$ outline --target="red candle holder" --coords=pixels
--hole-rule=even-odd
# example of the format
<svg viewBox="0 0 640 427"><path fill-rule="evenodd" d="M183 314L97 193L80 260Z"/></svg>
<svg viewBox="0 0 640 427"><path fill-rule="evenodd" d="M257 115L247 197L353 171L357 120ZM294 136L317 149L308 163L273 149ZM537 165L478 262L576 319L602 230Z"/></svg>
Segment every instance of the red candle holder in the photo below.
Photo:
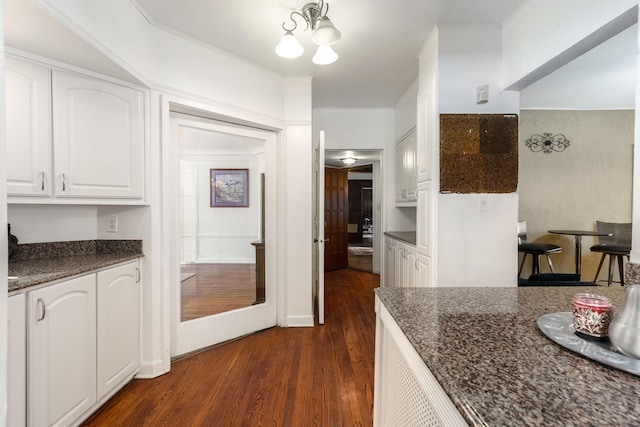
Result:
<svg viewBox="0 0 640 427"><path fill-rule="evenodd" d="M573 326L576 333L585 335L589 337L604 338L608 336L608 330L611 322L613 311L611 301L606 297L594 294L583 293L579 293L574 296L572 304L573 306Z"/></svg>

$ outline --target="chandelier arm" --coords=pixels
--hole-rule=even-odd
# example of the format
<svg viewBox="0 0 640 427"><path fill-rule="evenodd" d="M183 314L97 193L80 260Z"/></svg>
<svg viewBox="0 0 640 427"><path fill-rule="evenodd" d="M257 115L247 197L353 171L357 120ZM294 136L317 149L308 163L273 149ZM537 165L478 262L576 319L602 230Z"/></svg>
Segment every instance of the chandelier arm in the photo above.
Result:
<svg viewBox="0 0 640 427"><path fill-rule="evenodd" d="M288 29L286 25L286 21L282 23L282 28L286 31L292 32L297 29L298 24L294 18L294 15L298 15L298 16L302 17L306 25L305 32L309 27L309 23L307 19L304 15L297 11L293 11L290 15L290 19L293 23L293 27Z"/></svg>
<svg viewBox="0 0 640 427"><path fill-rule="evenodd" d="M317 4L318 4L318 9L320 13L320 17L323 18L328 14L329 8L329 3L325 3L325 1L324 0L320 0ZM323 10L323 8L324 9L324 13ZM325 8L326 5L326 10Z"/></svg>

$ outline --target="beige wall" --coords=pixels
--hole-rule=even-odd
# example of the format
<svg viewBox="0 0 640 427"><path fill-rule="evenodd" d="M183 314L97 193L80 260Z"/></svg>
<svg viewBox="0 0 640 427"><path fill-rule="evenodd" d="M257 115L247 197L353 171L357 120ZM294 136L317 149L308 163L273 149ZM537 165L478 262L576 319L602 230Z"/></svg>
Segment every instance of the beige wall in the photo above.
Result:
<svg viewBox="0 0 640 427"><path fill-rule="evenodd" d="M634 110L585 111L565 110L523 110L520 114L519 143L519 221L527 220L529 241L536 240L558 244L563 247L563 253L551 256L556 272L570 273L575 271L575 253L573 236L551 235L546 232L550 229L578 229L595 230L595 221L631 222L632 208L632 167L634 128ZM544 153L531 151L524 143L534 134L542 134L543 132L562 133L570 142L570 146L563 152ZM592 281L601 256L590 252L589 247L598 241L590 237L583 237L582 280ZM530 267L526 264L521 276L528 277ZM600 278L606 277L606 273L600 272ZM543 272L547 271L543 261Z"/></svg>

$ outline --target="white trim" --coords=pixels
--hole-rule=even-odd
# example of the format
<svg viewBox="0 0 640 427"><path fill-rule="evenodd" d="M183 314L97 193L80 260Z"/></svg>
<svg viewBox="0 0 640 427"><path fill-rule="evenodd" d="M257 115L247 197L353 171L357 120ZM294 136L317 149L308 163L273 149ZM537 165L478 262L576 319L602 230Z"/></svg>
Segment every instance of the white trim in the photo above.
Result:
<svg viewBox="0 0 640 427"><path fill-rule="evenodd" d="M287 316L286 327L314 327L314 316Z"/></svg>

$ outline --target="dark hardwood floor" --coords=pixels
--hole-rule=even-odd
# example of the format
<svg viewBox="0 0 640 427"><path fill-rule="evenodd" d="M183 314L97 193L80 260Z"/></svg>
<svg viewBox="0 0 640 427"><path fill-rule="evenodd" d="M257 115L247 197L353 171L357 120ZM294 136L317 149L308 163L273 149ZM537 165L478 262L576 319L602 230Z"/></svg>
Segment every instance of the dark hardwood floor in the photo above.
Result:
<svg viewBox="0 0 640 427"><path fill-rule="evenodd" d="M325 285L325 325L308 328L273 328L222 344L174 362L170 373L151 380L134 380L108 402L104 407L83 425L88 426L328 426L372 426L375 319L373 289L379 286L379 275L346 269L327 273Z"/></svg>
<svg viewBox="0 0 640 427"><path fill-rule="evenodd" d="M255 264L188 264L181 267L181 273L193 273L194 275L181 282L181 320L186 321L252 305L256 300L256 279Z"/></svg>

